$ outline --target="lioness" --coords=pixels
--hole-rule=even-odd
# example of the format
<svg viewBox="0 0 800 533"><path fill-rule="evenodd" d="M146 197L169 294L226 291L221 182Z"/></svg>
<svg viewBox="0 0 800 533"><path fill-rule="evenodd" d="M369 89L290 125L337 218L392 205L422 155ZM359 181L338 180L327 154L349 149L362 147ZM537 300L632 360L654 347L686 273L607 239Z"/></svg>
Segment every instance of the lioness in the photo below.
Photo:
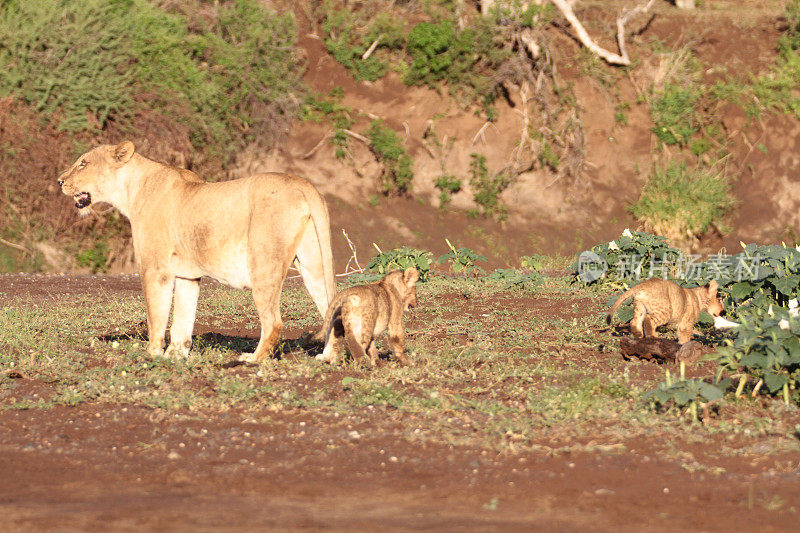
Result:
<svg viewBox="0 0 800 533"><path fill-rule="evenodd" d="M281 288L289 266L294 263L319 311L323 315L335 293L328 210L318 191L307 180L286 174L268 173L225 182L205 183L190 171L155 162L135 152L133 143L126 141L116 145L102 145L82 155L58 180L64 194L73 197L78 208L83 209L96 202L108 202L130 220L135 254L139 266L146 303L149 340L148 352L154 356L185 357L190 350L201 276L207 276L237 288L251 287L261 326L260 340L254 354L242 354L240 361L260 362L270 355L278 340L282 326L279 310ZM174 309L169 348L164 352L164 338L174 290Z"/></svg>
<svg viewBox="0 0 800 533"><path fill-rule="evenodd" d="M619 306L627 299L633 297L634 305L634 316L629 326L635 337L656 337L656 327L666 324L677 327L678 339L681 344L688 342L692 336L694 325L703 309L716 318L724 311L724 306L717 294L718 286L716 280L712 280L708 285L690 289L683 288L671 281L654 278L645 281L624 292L613 305L607 317L607 323L611 324L612 318Z"/></svg>
<svg viewBox="0 0 800 533"><path fill-rule="evenodd" d="M390 345L393 353L401 364L408 365L404 352L403 312L417 304L416 287L419 272L414 268L409 268L404 271L397 270L392 272L376 283L348 288L338 294L331 303L325 316L323 328L326 340L324 351L315 358L319 360L333 363L337 363L341 350L342 339L347 339L351 354L355 358L366 358L368 353L372 366L376 365L378 355L373 338L388 328Z"/></svg>

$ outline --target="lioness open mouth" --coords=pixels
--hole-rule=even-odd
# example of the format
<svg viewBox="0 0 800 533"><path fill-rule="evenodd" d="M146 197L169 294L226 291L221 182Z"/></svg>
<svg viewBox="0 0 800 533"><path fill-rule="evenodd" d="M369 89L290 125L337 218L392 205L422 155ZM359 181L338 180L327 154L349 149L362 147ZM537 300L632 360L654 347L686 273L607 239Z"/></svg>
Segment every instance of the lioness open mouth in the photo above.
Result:
<svg viewBox="0 0 800 533"><path fill-rule="evenodd" d="M73 196L75 203L76 208L84 208L90 205L92 202L90 193L86 192L82 192Z"/></svg>

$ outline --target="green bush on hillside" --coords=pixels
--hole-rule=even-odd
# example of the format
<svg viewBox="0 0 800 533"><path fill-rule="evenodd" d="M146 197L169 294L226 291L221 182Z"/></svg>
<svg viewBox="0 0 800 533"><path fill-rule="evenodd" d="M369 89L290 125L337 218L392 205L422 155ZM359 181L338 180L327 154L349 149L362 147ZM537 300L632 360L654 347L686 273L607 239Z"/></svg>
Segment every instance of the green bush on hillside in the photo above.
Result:
<svg viewBox="0 0 800 533"><path fill-rule="evenodd" d="M297 86L296 61L291 47L296 35L293 16L273 14L253 0L222 1L212 22L199 17L190 24L186 15L170 13L145 0L121 0L110 2L98 0L43 0L35 2L7 0L0 12L0 65L4 71L0 81L0 96L19 96L45 116L58 121L60 129L72 132L100 129L110 120L132 128L132 118L148 108L189 127L194 145L225 153L236 147L232 143L269 127L267 107L281 101Z"/></svg>
<svg viewBox="0 0 800 533"><path fill-rule="evenodd" d="M377 157L384 165L384 170L381 176L383 194L402 194L410 191L413 184L412 160L402 145L400 137L395 131L388 127L380 120L373 120L367 134L370 141L370 147Z"/></svg>
<svg viewBox="0 0 800 533"><path fill-rule="evenodd" d="M666 168L656 167L643 188L639 199L629 208L632 215L658 234L669 238L677 243L702 235L713 225L723 231L727 230L722 219L733 207L735 202L730 189L730 183L724 175L701 169L689 170L685 163L672 163Z"/></svg>

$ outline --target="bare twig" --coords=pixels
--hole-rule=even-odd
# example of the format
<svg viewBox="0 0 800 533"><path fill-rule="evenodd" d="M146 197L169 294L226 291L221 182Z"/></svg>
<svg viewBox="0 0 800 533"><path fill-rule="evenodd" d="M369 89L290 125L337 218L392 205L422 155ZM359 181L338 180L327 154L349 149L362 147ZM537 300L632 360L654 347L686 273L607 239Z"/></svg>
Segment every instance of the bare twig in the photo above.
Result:
<svg viewBox="0 0 800 533"><path fill-rule="evenodd" d="M496 127L492 122L486 121L483 125L478 131L473 138L472 143L474 145L477 140L479 136L482 139L485 144L486 142L484 135L483 135L486 128L490 126Z"/></svg>
<svg viewBox="0 0 800 533"><path fill-rule="evenodd" d="M348 275L354 273L361 273L365 270L360 264L358 260L357 255L356 249L345 230L342 228L342 232L351 250L352 254L345 268L345 272L342 276ZM351 262L355 262L356 268L350 268Z"/></svg>
<svg viewBox="0 0 800 533"><path fill-rule="evenodd" d="M368 145L372 144L371 143L369 139L362 135L347 129L345 129L341 131L343 131L348 135Z"/></svg>
<svg viewBox="0 0 800 533"><path fill-rule="evenodd" d="M379 43L382 36L379 36L365 52L360 59L364 60L368 59L377 47Z"/></svg>
<svg viewBox="0 0 800 533"><path fill-rule="evenodd" d="M25 247L21 245L8 241L2 238L0 238L0 243L24 253L31 254L31 256L33 252Z"/></svg>
<svg viewBox="0 0 800 533"><path fill-rule="evenodd" d="M643 13L650 9L655 0L650 0L645 4L636 7L631 10L624 12L617 20L617 43L620 51L619 55L603 48L598 45L592 40L587 31L575 14L572 8L566 0L550 0L561 12L574 29L578 39L583 45L593 53L611 64L624 65L630 65L630 60L625 45L625 25L631 16L637 13Z"/></svg>
<svg viewBox="0 0 800 533"><path fill-rule="evenodd" d="M329 130L316 145L309 151L300 158L303 159L307 159L319 150L326 140L330 139L332 136L332 134Z"/></svg>

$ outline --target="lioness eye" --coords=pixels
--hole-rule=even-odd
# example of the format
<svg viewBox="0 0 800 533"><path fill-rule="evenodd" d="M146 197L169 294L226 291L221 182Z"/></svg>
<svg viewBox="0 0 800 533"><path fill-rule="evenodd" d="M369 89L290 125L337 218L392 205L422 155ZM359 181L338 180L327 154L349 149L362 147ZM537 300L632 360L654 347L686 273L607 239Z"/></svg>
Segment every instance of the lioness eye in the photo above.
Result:
<svg viewBox="0 0 800 533"><path fill-rule="evenodd" d="M79 164L79 167L82 168L86 166L87 165L87 161L86 160L82 160Z"/></svg>

